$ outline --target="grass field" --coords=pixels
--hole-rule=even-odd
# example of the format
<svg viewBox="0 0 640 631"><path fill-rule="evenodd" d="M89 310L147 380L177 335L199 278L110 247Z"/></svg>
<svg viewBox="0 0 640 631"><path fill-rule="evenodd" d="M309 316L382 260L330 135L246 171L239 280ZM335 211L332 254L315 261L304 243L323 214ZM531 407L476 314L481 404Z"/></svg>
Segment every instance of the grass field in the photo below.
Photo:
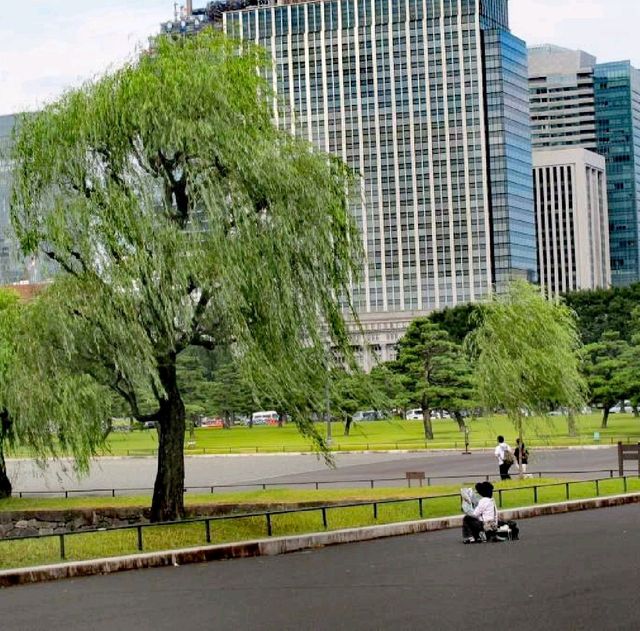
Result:
<svg viewBox="0 0 640 631"><path fill-rule="evenodd" d="M372 506L336 507L327 510L327 529L335 529L396 522L420 518L418 497L428 498L423 501L423 518L433 518L459 514L460 504L457 485L415 489L395 489L304 490L276 490L228 494L217 496L187 496L187 503L246 502L289 502L306 500L325 501L368 501L395 498L407 500L398 504L378 504L376 519L373 515ZM133 529L65 536L66 560L78 560L137 553L137 531ZM51 537L18 541L0 541L0 568L13 568L60 562L59 537ZM143 529L144 551L166 550L205 544L205 523L187 523L179 525L147 527ZM147 505L148 498L77 498L71 500L51 499L5 500L0 502L0 510L16 509L31 510L64 507ZM266 537L266 522L264 517L243 517L235 519L222 518L211 521L210 530L212 544ZM273 536L320 531L324 529L321 511L271 516ZM533 504L532 480L501 482L495 487L502 490L502 508L510 508ZM565 482L555 480L536 480L538 503L550 503L567 499ZM597 494L594 482L571 482L570 487L570 499L592 498ZM625 488L622 479L609 479L598 482L599 495L610 495L623 492ZM626 481L626 488L628 492L640 491L640 479L631 478ZM440 497L447 494L454 494L449 497ZM550 485L559 482L559 487Z"/></svg>
<svg viewBox="0 0 640 631"><path fill-rule="evenodd" d="M349 437L343 436L343 426L339 423L332 423L333 451L383 449L460 448L464 446L464 437L453 420L434 420L434 440L425 443L422 423L417 421L389 420L355 423ZM525 439L531 447L606 444L614 444L619 440L626 442L640 442L640 419L628 414L611 415L608 429L601 430L599 413L578 418L579 437L568 437L566 417L530 418L526 420ZM292 425L281 427L257 426L253 428L235 427L229 430L200 428L195 431L195 444L185 446L187 453L293 452L310 450L309 441L302 437ZM507 418L499 416L470 420L470 447L477 448L494 446L496 435L502 434L513 444L516 431ZM113 433L109 438L107 454L120 455L148 454L158 446L156 430L144 430L127 433ZM324 436L326 429L323 423L317 426ZM600 441L594 440L594 432L600 432Z"/></svg>

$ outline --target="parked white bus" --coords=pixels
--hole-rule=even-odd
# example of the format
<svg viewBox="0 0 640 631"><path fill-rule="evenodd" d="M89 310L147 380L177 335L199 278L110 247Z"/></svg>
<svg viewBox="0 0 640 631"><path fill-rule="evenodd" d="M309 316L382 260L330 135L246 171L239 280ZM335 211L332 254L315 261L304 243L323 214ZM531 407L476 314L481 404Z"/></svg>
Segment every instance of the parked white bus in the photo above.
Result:
<svg viewBox="0 0 640 631"><path fill-rule="evenodd" d="M252 424L257 425L274 424L279 421L279 414L275 411L259 411L252 414L251 421L252 419Z"/></svg>

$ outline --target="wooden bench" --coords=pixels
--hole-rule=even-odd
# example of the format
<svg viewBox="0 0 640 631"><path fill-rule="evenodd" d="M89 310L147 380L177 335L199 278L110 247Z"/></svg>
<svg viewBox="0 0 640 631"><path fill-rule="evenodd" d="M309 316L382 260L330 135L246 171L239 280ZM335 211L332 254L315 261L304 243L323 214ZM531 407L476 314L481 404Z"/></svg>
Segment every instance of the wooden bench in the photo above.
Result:
<svg viewBox="0 0 640 631"><path fill-rule="evenodd" d="M424 472L406 472L406 477L409 487L411 487L411 480L418 480L421 488L423 485L423 481L425 480L426 476Z"/></svg>

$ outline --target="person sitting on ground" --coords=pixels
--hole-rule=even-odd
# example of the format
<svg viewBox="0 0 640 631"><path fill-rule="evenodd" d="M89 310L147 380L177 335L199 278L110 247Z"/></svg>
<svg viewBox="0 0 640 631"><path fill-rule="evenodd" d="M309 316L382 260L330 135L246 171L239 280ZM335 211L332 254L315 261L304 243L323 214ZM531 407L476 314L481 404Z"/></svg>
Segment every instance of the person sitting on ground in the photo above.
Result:
<svg viewBox="0 0 640 631"><path fill-rule="evenodd" d="M495 502L492 497L493 493L493 485L489 482L483 482L476 484L475 489L480 496L480 500L474 510L463 517L463 543L473 543L486 540L485 531L495 531L498 526L498 512Z"/></svg>
<svg viewBox="0 0 640 631"><path fill-rule="evenodd" d="M513 456L513 452L510 446L505 441L504 436L500 435L497 438L498 444L495 449L494 454L498 461L501 480L511 479L509 473L509 469L513 464L514 460Z"/></svg>
<svg viewBox="0 0 640 631"><path fill-rule="evenodd" d="M516 464L520 466L520 470L523 474L527 474L528 456L528 451L524 442L520 443L520 438L516 438L516 446L514 451L514 455Z"/></svg>

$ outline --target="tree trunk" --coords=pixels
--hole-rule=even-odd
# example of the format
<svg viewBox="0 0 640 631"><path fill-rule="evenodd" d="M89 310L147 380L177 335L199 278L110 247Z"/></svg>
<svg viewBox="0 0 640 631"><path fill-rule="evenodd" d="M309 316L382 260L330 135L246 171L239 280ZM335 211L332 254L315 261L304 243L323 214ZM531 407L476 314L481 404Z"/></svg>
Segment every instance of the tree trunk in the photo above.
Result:
<svg viewBox="0 0 640 631"><path fill-rule="evenodd" d="M11 430L11 420L7 411L4 409L0 415L0 499L10 498L12 494L12 485L7 473L4 452L5 439Z"/></svg>
<svg viewBox="0 0 640 631"><path fill-rule="evenodd" d="M518 434L520 448L518 452L518 472L520 480L524 479L524 473L522 467L523 445L524 445L523 434L523 422L522 415L518 413L517 419L516 426Z"/></svg>
<svg viewBox="0 0 640 631"><path fill-rule="evenodd" d="M10 498L12 494L12 485L7 474L6 465L4 455L4 442L2 437L0 437L0 499Z"/></svg>
<svg viewBox="0 0 640 631"><path fill-rule="evenodd" d="M602 420L601 429L606 429L608 425L608 420L610 409L610 408L607 404L603 409L603 415Z"/></svg>
<svg viewBox="0 0 640 631"><path fill-rule="evenodd" d="M165 391L165 397L160 403L157 427L158 433L158 468L155 483L150 517L152 522L171 521L184 518L184 450L185 410L176 379L176 358L174 354L159 369L159 376Z"/></svg>
<svg viewBox="0 0 640 631"><path fill-rule="evenodd" d="M350 429L352 424L353 418L351 415L347 415L345 421L344 432L344 436L349 436L350 434Z"/></svg>
<svg viewBox="0 0 640 631"><path fill-rule="evenodd" d="M578 431L575 416L573 411L569 410L567 419L568 425L568 435L571 437L578 437Z"/></svg>
<svg viewBox="0 0 640 631"><path fill-rule="evenodd" d="M459 431L464 432L465 430L466 425L464 419L464 418L460 412L461 411L454 411L453 414L454 418L458 425Z"/></svg>
<svg viewBox="0 0 640 631"><path fill-rule="evenodd" d="M425 440L433 440L434 436L433 431L431 416L430 417L431 410L427 408L422 408L423 418L423 424L425 436Z"/></svg>

